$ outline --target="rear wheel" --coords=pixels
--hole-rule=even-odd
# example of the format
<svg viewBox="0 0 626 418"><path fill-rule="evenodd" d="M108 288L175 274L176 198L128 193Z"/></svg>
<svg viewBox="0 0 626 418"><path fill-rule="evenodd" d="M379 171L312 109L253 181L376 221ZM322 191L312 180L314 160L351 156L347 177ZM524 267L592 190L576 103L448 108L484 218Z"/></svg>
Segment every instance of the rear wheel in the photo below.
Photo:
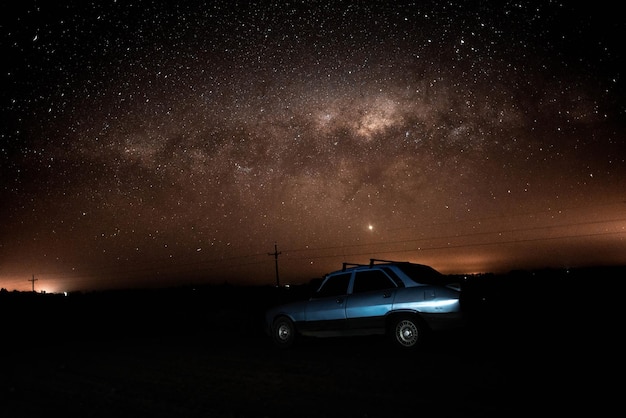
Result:
<svg viewBox="0 0 626 418"><path fill-rule="evenodd" d="M287 348L293 345L296 337L296 332L294 324L289 318L283 316L276 319L272 326L272 337L275 345L282 348Z"/></svg>
<svg viewBox="0 0 626 418"><path fill-rule="evenodd" d="M415 349L422 345L425 338L426 328L417 316L403 316L395 319L392 323L389 332L392 342L398 347L405 349Z"/></svg>

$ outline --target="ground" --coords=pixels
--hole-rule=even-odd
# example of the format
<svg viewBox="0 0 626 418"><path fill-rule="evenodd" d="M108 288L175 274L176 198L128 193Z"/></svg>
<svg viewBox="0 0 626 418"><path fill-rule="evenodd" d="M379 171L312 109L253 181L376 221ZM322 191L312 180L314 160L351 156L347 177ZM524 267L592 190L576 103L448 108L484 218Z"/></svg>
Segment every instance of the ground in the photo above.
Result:
<svg viewBox="0 0 626 418"><path fill-rule="evenodd" d="M0 294L5 327L2 342L2 372L0 376L0 417L38 417L49 415L92 417L356 417L419 416L456 417L517 416L548 413L589 412L597 415L610 406L612 388L610 376L618 371L613 355L616 334L606 317L614 310L597 312L580 298L606 287L585 286L586 280L552 276L549 282L525 275L521 277L485 278L466 287L472 295L472 321L463 329L433 335L429 343L416 352L400 352L381 336L338 339L305 339L288 351L275 348L263 332L262 314L269 305L301 296L283 289L221 286L197 290L186 289L111 293L69 296ZM543 290L533 287L543 282Z"/></svg>

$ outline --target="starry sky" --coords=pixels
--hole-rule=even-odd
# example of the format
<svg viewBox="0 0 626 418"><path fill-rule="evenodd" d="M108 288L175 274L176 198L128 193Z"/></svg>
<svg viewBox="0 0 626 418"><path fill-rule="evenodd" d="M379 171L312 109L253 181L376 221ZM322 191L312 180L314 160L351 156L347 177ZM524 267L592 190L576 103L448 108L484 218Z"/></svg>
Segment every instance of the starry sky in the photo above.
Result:
<svg viewBox="0 0 626 418"><path fill-rule="evenodd" d="M1 15L0 238L0 288L54 292L214 283L275 284L276 248L280 283L305 283L350 262L367 262L371 257L425 263L449 275L530 269L626 264L626 162L623 35L625 24L617 10L600 2L516 1L357 1L38 1L4 2Z"/></svg>

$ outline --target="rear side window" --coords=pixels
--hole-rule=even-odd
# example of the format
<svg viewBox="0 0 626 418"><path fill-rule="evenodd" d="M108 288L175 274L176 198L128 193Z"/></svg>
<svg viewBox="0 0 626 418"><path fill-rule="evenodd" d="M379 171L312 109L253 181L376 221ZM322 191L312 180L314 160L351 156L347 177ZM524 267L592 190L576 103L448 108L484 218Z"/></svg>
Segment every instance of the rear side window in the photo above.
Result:
<svg viewBox="0 0 626 418"><path fill-rule="evenodd" d="M347 294L348 285L351 277L351 273L347 273L343 274L339 274L328 278L318 291L315 296L319 298L322 297L341 296Z"/></svg>
<svg viewBox="0 0 626 418"><path fill-rule="evenodd" d="M357 272L355 276L355 280L353 288L353 293L362 293L372 291L388 289L396 287L390 278L381 270L370 270L366 271Z"/></svg>
<svg viewBox="0 0 626 418"><path fill-rule="evenodd" d="M398 267L408 276L414 281L418 283L429 284L441 284L444 282L445 276L431 267L423 265L405 263L407 264L398 264Z"/></svg>
<svg viewBox="0 0 626 418"><path fill-rule="evenodd" d="M398 277L397 273L390 268L386 267L383 267L383 270L390 276L397 286L398 287L405 287L405 285L403 281Z"/></svg>

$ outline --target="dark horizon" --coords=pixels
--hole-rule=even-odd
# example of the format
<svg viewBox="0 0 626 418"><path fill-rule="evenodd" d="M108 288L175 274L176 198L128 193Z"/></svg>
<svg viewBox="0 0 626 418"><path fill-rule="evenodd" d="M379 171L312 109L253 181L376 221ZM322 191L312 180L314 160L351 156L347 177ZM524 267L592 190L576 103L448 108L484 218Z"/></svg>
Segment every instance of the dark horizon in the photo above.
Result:
<svg viewBox="0 0 626 418"><path fill-rule="evenodd" d="M49 291L45 289L45 285L40 287L36 284L33 290L8 289L0 286L0 292L7 294L11 293L45 295L107 294L116 293L166 292L170 291L176 293L200 290L249 289L276 288L287 289L297 289L292 292L301 295L304 288L307 292L312 292L321 282L324 276L317 277L303 277L298 280L287 282L281 280L278 286L275 280L268 282L248 281L235 278L207 277L201 280L189 280L183 277L174 278L158 285L141 285L133 284L126 286L93 288L83 288L67 289L63 291ZM623 277L626 272L626 264L621 265L595 265L559 268L551 267L546 267L530 269L516 269L498 272L459 273L443 274L447 277L455 277L461 282L475 282L498 280L504 282L526 278L532 281L537 279L556 280L566 280L570 278L575 281L583 279L588 280L601 280L605 283ZM28 281L32 287L32 280Z"/></svg>

